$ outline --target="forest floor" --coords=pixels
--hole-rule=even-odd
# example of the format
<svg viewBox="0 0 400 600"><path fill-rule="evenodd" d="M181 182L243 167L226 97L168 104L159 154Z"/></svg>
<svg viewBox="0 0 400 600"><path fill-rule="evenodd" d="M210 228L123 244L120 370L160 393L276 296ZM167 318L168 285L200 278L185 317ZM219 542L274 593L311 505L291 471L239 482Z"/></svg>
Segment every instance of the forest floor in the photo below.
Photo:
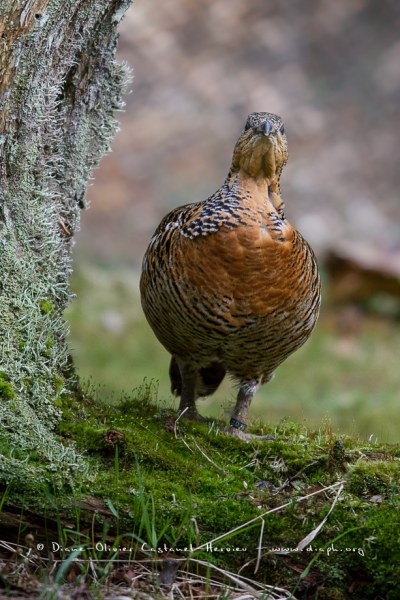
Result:
<svg viewBox="0 0 400 600"><path fill-rule="evenodd" d="M367 600L400 597L400 532L400 447L335 434L327 424L317 431L285 420L269 425L253 422L251 431L273 435L275 440L244 443L223 433L226 423L212 419L206 424L189 423L177 418L174 411L156 404L154 385L144 384L135 394L111 405L100 404L88 389L79 399L63 398L64 418L58 430L66 445L75 444L84 454L88 470L79 476L48 477L35 486L29 479L23 489L20 482L11 482L2 494L0 520L2 532L0 548L2 597L60 599L107 598L239 598Z"/></svg>

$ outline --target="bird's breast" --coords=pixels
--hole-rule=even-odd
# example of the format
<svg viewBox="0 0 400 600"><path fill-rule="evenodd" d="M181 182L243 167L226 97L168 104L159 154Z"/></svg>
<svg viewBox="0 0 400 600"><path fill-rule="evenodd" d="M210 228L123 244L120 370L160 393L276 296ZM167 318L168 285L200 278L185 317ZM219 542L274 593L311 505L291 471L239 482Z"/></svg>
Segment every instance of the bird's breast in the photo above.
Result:
<svg viewBox="0 0 400 600"><path fill-rule="evenodd" d="M200 237L195 241L181 239L181 253L182 261L180 279L188 283L191 289L214 305L218 303L228 309L233 321L240 321L240 316L255 316L272 312L279 304L279 298L288 291L293 279L297 279L299 275L291 253L292 245L287 230L285 239L280 235L281 240L273 239L269 227L264 223L243 226L232 229L222 227L215 235L204 238Z"/></svg>

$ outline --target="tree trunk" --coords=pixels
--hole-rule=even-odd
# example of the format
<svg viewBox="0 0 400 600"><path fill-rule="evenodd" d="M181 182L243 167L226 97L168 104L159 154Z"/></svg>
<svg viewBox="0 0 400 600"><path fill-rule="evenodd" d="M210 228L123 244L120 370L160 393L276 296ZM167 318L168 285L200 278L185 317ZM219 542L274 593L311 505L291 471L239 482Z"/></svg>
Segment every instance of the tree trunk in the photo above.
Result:
<svg viewBox="0 0 400 600"><path fill-rule="evenodd" d="M85 188L92 171L109 147L117 126L112 113L122 105L121 96L126 80L126 70L115 61L116 28L131 0L1 0L0 15L0 298L0 482L6 483L14 478L40 482L46 481L51 471L53 480L60 482L85 464L73 447L65 447L56 436L63 397L73 392L75 378L66 343L66 326L62 314L71 297L69 286L72 240L79 223L80 210L85 207Z"/></svg>

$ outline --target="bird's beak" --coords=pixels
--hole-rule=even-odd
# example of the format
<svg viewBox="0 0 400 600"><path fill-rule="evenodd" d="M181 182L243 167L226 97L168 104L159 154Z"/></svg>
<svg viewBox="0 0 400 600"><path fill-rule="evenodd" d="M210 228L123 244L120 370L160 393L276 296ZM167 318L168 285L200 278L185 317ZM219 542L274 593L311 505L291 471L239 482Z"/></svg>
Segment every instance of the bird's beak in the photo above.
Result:
<svg viewBox="0 0 400 600"><path fill-rule="evenodd" d="M261 124L258 130L261 134L262 133L268 137L274 132L274 128L270 121L267 120Z"/></svg>

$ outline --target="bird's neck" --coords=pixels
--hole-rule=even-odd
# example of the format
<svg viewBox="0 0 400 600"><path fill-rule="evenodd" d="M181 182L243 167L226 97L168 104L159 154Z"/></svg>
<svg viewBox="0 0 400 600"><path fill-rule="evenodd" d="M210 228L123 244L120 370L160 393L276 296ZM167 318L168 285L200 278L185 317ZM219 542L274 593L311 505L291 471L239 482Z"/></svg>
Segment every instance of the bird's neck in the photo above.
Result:
<svg viewBox="0 0 400 600"><path fill-rule="evenodd" d="M240 200L242 204L248 202L251 204L259 203L265 206L265 202L269 200L273 207L279 214L283 213L284 203L281 196L279 181L279 176L275 176L271 178L263 176L252 177L242 170L235 170L231 169L225 182L229 192L226 197L233 197Z"/></svg>

